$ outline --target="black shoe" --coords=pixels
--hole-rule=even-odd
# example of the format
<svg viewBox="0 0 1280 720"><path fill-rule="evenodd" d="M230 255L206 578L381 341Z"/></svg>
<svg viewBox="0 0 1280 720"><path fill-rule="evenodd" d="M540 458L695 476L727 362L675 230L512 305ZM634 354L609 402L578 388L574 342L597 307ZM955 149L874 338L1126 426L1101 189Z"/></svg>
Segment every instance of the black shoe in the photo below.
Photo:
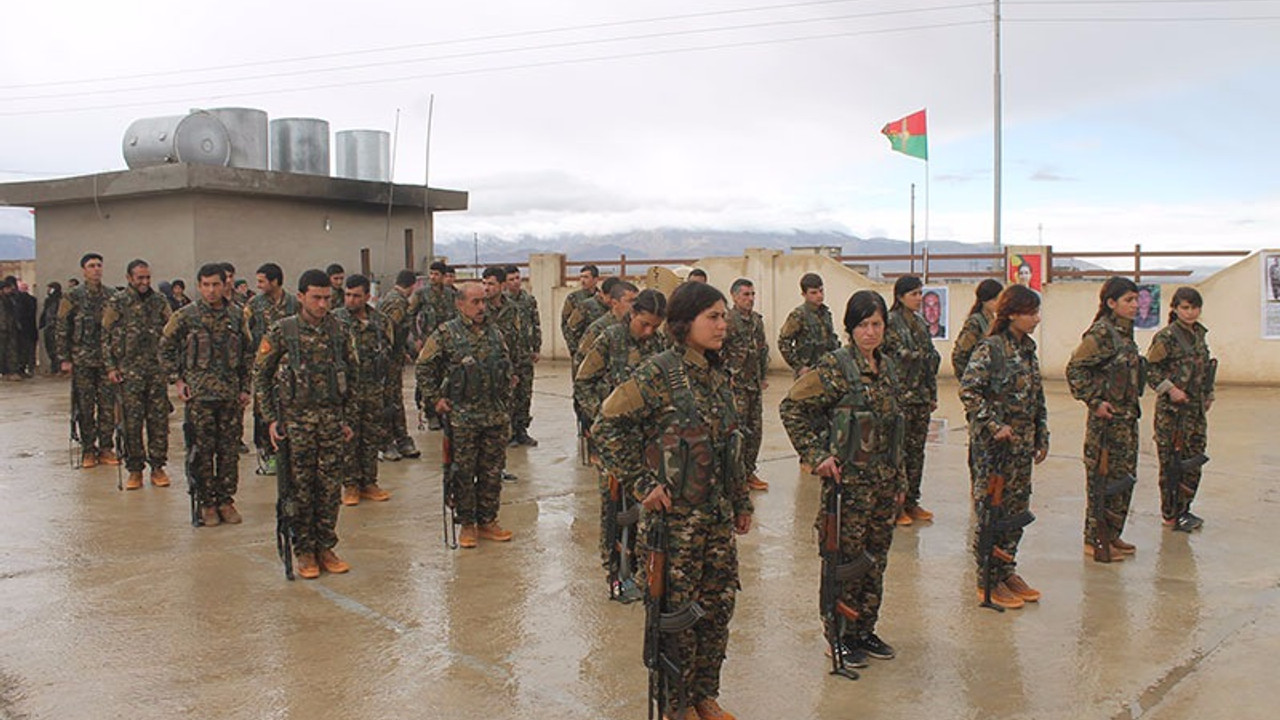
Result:
<svg viewBox="0 0 1280 720"><path fill-rule="evenodd" d="M522 433L516 438L519 445L531 447L538 447L538 441L530 436L526 433Z"/></svg>
<svg viewBox="0 0 1280 720"><path fill-rule="evenodd" d="M246 444L241 441L238 448L239 454L244 455L250 454L250 450Z"/></svg>
<svg viewBox="0 0 1280 720"><path fill-rule="evenodd" d="M504 482L515 482L519 480L518 476L503 469L501 476L501 480Z"/></svg>
<svg viewBox="0 0 1280 720"><path fill-rule="evenodd" d="M843 657L844 666L852 668L864 668L868 666L867 655L855 642L852 638L848 638L839 643L838 647ZM829 643L826 652L829 658L831 654L831 648Z"/></svg>
<svg viewBox="0 0 1280 720"><path fill-rule="evenodd" d="M521 444L519 438L513 435L508 443L508 447L512 448L517 447Z"/></svg>
<svg viewBox="0 0 1280 720"><path fill-rule="evenodd" d="M858 641L858 647L862 650L870 657L883 660L888 660L893 659L896 655L894 648L879 638L873 631L862 636Z"/></svg>
<svg viewBox="0 0 1280 720"><path fill-rule="evenodd" d="M407 458L417 458L421 456L421 451L417 449L415 443L411 437L406 436L397 443L397 449L402 457Z"/></svg>
<svg viewBox="0 0 1280 720"><path fill-rule="evenodd" d="M1203 520L1188 511L1177 518L1173 527L1174 531L1189 533L1203 526Z"/></svg>

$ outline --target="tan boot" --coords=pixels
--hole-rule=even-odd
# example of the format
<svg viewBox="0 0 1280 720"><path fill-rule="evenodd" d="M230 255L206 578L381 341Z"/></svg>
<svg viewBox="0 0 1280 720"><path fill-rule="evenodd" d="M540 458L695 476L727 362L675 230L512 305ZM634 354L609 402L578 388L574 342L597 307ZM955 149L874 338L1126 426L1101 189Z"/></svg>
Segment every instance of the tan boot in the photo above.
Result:
<svg viewBox="0 0 1280 720"><path fill-rule="evenodd" d="M896 525L901 526L909 526L913 524L912 516L905 511L903 511L896 517Z"/></svg>
<svg viewBox="0 0 1280 720"><path fill-rule="evenodd" d="M754 473L748 477L746 483L749 490L758 491L768 491L769 487L769 483L761 479Z"/></svg>
<svg viewBox="0 0 1280 720"><path fill-rule="evenodd" d="M350 567L347 563L341 560L332 549L326 549L320 553L319 559L319 563L326 572L337 574L345 573L349 571Z"/></svg>
<svg viewBox="0 0 1280 720"><path fill-rule="evenodd" d="M463 524L460 530L457 538L459 547L468 549L477 547L477 526L473 524Z"/></svg>
<svg viewBox="0 0 1280 720"><path fill-rule="evenodd" d="M715 699L708 698L696 703L694 707L698 717L702 720L736 720L735 716L721 708Z"/></svg>
<svg viewBox="0 0 1280 720"><path fill-rule="evenodd" d="M169 477L163 468L161 467L151 469L150 479L153 486L158 487L168 487L171 483Z"/></svg>
<svg viewBox="0 0 1280 720"><path fill-rule="evenodd" d="M911 517L913 521L919 521L921 522L932 521L934 517L933 513L919 506L915 506L906 510L906 513Z"/></svg>
<svg viewBox="0 0 1280 720"><path fill-rule="evenodd" d="M130 471L128 476L124 483L124 490L135 490L143 487L143 476L141 471Z"/></svg>
<svg viewBox="0 0 1280 720"><path fill-rule="evenodd" d="M1018 609L1024 607L1025 601L1011 592L1005 583L1001 582L994 585L991 592L991 602L999 607L1007 609ZM979 602L985 601L985 593L982 587L978 587L977 592Z"/></svg>
<svg viewBox="0 0 1280 720"><path fill-rule="evenodd" d="M217 511L223 522L229 524L241 524L242 518L235 507L233 503L227 503L218 507Z"/></svg>
<svg viewBox="0 0 1280 720"><path fill-rule="evenodd" d="M1120 562L1126 559L1126 555L1114 549L1110 554L1110 562ZM1093 544L1084 544L1084 554L1088 557L1093 558L1095 555L1095 550Z"/></svg>
<svg viewBox="0 0 1280 720"><path fill-rule="evenodd" d="M306 579L314 579L319 577L320 573L320 568L317 562L316 556L312 553L303 553L296 556L294 563L296 574L300 577Z"/></svg>
<svg viewBox="0 0 1280 720"><path fill-rule="evenodd" d="M81 468L88 469L98 466L98 456L92 452L86 452L82 454Z"/></svg>
<svg viewBox="0 0 1280 720"><path fill-rule="evenodd" d="M375 483L359 489L359 498L378 502L387 501L391 497L390 493L380 488L377 483Z"/></svg>
<svg viewBox="0 0 1280 720"><path fill-rule="evenodd" d="M513 536L513 532L502 528L497 521L478 526L478 537L483 539L500 542L506 542L511 540Z"/></svg>
<svg viewBox="0 0 1280 720"><path fill-rule="evenodd" d="M1025 580L1015 573L1006 578L1004 583L1009 591L1021 599L1026 602L1037 602L1041 599L1042 593L1028 585Z"/></svg>
<svg viewBox="0 0 1280 720"><path fill-rule="evenodd" d="M1126 555L1132 555L1136 553L1136 546L1118 537L1112 540L1113 555L1117 552Z"/></svg>
<svg viewBox="0 0 1280 720"><path fill-rule="evenodd" d="M99 455L98 459L101 464L112 466L119 465L121 461L112 450L104 450Z"/></svg>
<svg viewBox="0 0 1280 720"><path fill-rule="evenodd" d="M359 488L353 485L349 486L344 485L342 490L341 503L347 506L354 506L359 504L361 494Z"/></svg>
<svg viewBox="0 0 1280 720"><path fill-rule="evenodd" d="M213 527L221 524L221 519L217 507L213 506L202 506L199 511L201 524L206 527Z"/></svg>

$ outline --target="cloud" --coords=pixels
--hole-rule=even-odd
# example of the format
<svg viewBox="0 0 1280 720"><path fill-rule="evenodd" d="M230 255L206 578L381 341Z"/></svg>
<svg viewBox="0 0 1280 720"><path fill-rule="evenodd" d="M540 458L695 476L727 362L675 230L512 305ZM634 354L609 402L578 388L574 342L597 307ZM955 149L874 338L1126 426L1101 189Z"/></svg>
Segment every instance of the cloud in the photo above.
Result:
<svg viewBox="0 0 1280 720"><path fill-rule="evenodd" d="M1034 182L1075 182L1080 179L1073 177L1061 174L1049 168L1040 168L1031 174L1028 179Z"/></svg>

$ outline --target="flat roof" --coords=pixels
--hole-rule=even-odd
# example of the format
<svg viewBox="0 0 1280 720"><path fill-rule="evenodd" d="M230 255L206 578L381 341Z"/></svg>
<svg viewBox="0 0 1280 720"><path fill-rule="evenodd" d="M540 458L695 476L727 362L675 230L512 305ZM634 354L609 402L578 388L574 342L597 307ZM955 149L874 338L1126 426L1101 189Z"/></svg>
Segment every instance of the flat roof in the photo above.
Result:
<svg viewBox="0 0 1280 720"><path fill-rule="evenodd" d="M107 200L187 193L211 193L261 197L275 197L327 203L348 203L386 207L391 192L394 206L424 208L425 186L397 184L334 177L206 165L175 163L121 171L37 181L0 183L0 206L44 207ZM431 188L429 194L431 211L460 211L468 208L467 191Z"/></svg>

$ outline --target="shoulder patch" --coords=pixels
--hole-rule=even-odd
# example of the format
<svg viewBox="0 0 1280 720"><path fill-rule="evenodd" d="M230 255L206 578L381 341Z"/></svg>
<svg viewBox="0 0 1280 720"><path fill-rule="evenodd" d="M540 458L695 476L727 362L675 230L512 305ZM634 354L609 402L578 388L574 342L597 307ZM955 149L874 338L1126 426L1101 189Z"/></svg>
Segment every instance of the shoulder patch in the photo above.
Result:
<svg viewBox="0 0 1280 720"><path fill-rule="evenodd" d="M429 360L437 354L439 349L438 333L432 333L425 342L418 357L418 362L424 362Z"/></svg>
<svg viewBox="0 0 1280 720"><path fill-rule="evenodd" d="M779 332L779 337L790 337L796 335L799 329L800 322L795 313L793 312L786 320Z"/></svg>
<svg viewBox="0 0 1280 720"><path fill-rule="evenodd" d="M170 315L168 320L162 332L165 337L172 337L177 331L181 323L181 319L184 313L178 312Z"/></svg>
<svg viewBox="0 0 1280 720"><path fill-rule="evenodd" d="M820 396L826 391L820 375L819 371L812 371L804 375L795 382L788 393L788 399L795 401L800 401L811 398Z"/></svg>
<svg viewBox="0 0 1280 720"><path fill-rule="evenodd" d="M102 326L107 329L113 328L112 327L120 316L113 302L113 304L108 305L103 311L102 322Z"/></svg>
<svg viewBox="0 0 1280 720"><path fill-rule="evenodd" d="M580 378L593 377L604 368L605 364L600 352L594 346L586 355L579 366L576 376Z"/></svg>
<svg viewBox="0 0 1280 720"><path fill-rule="evenodd" d="M1100 349L1096 337L1092 334L1086 334L1072 356L1070 361L1081 361L1097 355Z"/></svg>
<svg viewBox="0 0 1280 720"><path fill-rule="evenodd" d="M606 399L601 408L601 416L606 417L618 417L633 413L643 408L645 404L639 387L635 380L631 379L618 386Z"/></svg>
<svg viewBox="0 0 1280 720"><path fill-rule="evenodd" d="M258 354L260 357L268 355L272 352L272 346L269 337L264 336L258 348Z"/></svg>
<svg viewBox="0 0 1280 720"><path fill-rule="evenodd" d="M1159 335L1153 339L1146 358L1148 362L1158 364L1168 357L1168 350L1167 345Z"/></svg>

